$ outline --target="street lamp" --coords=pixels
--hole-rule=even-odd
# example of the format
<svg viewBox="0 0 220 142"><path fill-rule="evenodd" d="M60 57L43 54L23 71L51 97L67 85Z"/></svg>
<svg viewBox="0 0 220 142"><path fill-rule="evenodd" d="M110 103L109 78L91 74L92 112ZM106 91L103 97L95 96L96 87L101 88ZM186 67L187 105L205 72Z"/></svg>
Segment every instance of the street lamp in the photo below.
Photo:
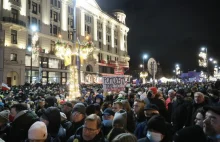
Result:
<svg viewBox="0 0 220 142"><path fill-rule="evenodd" d="M140 64L140 68L143 68L143 64Z"/></svg>
<svg viewBox="0 0 220 142"><path fill-rule="evenodd" d="M213 59L214 58L209 58L209 62L210 60L212 63Z"/></svg>
<svg viewBox="0 0 220 142"><path fill-rule="evenodd" d="M147 57L147 54L144 54L143 57L143 72L144 70L144 60L147 59L148 55Z"/></svg>
<svg viewBox="0 0 220 142"><path fill-rule="evenodd" d="M217 64L217 61L215 60L214 59L213 64Z"/></svg>

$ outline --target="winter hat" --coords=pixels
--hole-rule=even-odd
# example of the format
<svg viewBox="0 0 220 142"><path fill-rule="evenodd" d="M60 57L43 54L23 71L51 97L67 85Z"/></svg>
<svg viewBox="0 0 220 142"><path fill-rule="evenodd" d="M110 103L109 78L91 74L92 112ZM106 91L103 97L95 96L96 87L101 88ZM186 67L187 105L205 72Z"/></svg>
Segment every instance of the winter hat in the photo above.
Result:
<svg viewBox="0 0 220 142"><path fill-rule="evenodd" d="M94 104L92 104L86 107L86 115L95 114L96 110L96 108Z"/></svg>
<svg viewBox="0 0 220 142"><path fill-rule="evenodd" d="M159 109L157 105L153 104L150 104L146 105L144 109L145 111L148 110L155 110L159 111Z"/></svg>
<svg viewBox="0 0 220 142"><path fill-rule="evenodd" d="M86 108L84 104L82 103L78 103L76 104L75 104L73 108L73 112L77 111L78 112L82 114L86 114Z"/></svg>
<svg viewBox="0 0 220 142"><path fill-rule="evenodd" d="M207 140L205 135L202 129L203 128L199 128L201 127L196 125L194 126L186 127L177 132L174 136L173 141L174 142L206 142Z"/></svg>
<svg viewBox="0 0 220 142"><path fill-rule="evenodd" d="M121 109L120 111L119 109L119 111L115 113L113 120L113 121L112 125L113 123L113 127L122 127L126 129L127 119L127 112L126 111Z"/></svg>
<svg viewBox="0 0 220 142"><path fill-rule="evenodd" d="M186 94L184 90L185 89L180 89L176 92L176 96L178 94L184 97L186 96Z"/></svg>
<svg viewBox="0 0 220 142"><path fill-rule="evenodd" d="M157 88L155 87L151 87L148 89L154 93L152 94L156 94L157 92Z"/></svg>
<svg viewBox="0 0 220 142"><path fill-rule="evenodd" d="M9 120L9 115L10 111L8 110L3 110L5 111L1 111L0 114L0 122L4 124L8 122Z"/></svg>
<svg viewBox="0 0 220 142"><path fill-rule="evenodd" d="M149 120L147 124L148 128L146 129L150 130L154 130L159 132L164 135L166 134L167 128L165 121L165 120L162 116L158 115L153 115L155 116L152 116Z"/></svg>
<svg viewBox="0 0 220 142"><path fill-rule="evenodd" d="M32 125L29 129L28 132L28 139L33 140L46 140L47 138L47 128L44 122L36 121L38 122L36 122L33 124Z"/></svg>
<svg viewBox="0 0 220 142"><path fill-rule="evenodd" d="M115 112L110 108L106 108L103 113L103 115L110 115L114 116Z"/></svg>

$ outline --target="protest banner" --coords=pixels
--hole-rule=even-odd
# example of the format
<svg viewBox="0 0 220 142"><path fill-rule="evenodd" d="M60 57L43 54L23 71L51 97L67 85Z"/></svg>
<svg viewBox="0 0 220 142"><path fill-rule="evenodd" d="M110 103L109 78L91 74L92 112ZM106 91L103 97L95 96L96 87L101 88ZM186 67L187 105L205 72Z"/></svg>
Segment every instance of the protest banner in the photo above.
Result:
<svg viewBox="0 0 220 142"><path fill-rule="evenodd" d="M125 76L121 75L122 76L103 76L103 81L102 79L103 83L103 88L105 92L110 91L115 92L119 92L124 90L126 85L126 81Z"/></svg>

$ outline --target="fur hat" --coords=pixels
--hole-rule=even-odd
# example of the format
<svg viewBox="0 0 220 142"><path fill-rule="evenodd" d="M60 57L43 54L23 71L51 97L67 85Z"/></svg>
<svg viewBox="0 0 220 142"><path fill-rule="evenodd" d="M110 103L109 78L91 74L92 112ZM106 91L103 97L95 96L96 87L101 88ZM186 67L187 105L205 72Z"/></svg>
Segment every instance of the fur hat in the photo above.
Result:
<svg viewBox="0 0 220 142"><path fill-rule="evenodd" d="M36 122L33 124L32 125L29 129L28 132L28 139L33 140L46 140L47 138L47 128L44 122L36 121L38 122Z"/></svg>
<svg viewBox="0 0 220 142"><path fill-rule="evenodd" d="M9 115L10 111L8 110L3 110L5 111L1 111L0 114L0 122L4 124L8 122L9 120Z"/></svg>

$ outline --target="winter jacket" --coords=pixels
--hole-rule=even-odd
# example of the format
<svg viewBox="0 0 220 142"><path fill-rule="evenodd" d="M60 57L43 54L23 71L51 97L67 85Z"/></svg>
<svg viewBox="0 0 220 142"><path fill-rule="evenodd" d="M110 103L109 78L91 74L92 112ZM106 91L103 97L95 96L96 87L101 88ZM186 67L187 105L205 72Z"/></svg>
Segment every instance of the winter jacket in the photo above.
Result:
<svg viewBox="0 0 220 142"><path fill-rule="evenodd" d="M25 110L24 111L20 111L16 116L14 120L11 124L11 128L9 136L10 136L9 138L9 142L18 142L23 141L28 138L28 131L30 127L34 122L39 121L39 119L36 114L31 111Z"/></svg>
<svg viewBox="0 0 220 142"><path fill-rule="evenodd" d="M84 119L83 119L79 122L72 122L72 123L69 129L67 129L67 134L66 136L67 140L70 136L74 135L78 128L82 126L84 123Z"/></svg>

